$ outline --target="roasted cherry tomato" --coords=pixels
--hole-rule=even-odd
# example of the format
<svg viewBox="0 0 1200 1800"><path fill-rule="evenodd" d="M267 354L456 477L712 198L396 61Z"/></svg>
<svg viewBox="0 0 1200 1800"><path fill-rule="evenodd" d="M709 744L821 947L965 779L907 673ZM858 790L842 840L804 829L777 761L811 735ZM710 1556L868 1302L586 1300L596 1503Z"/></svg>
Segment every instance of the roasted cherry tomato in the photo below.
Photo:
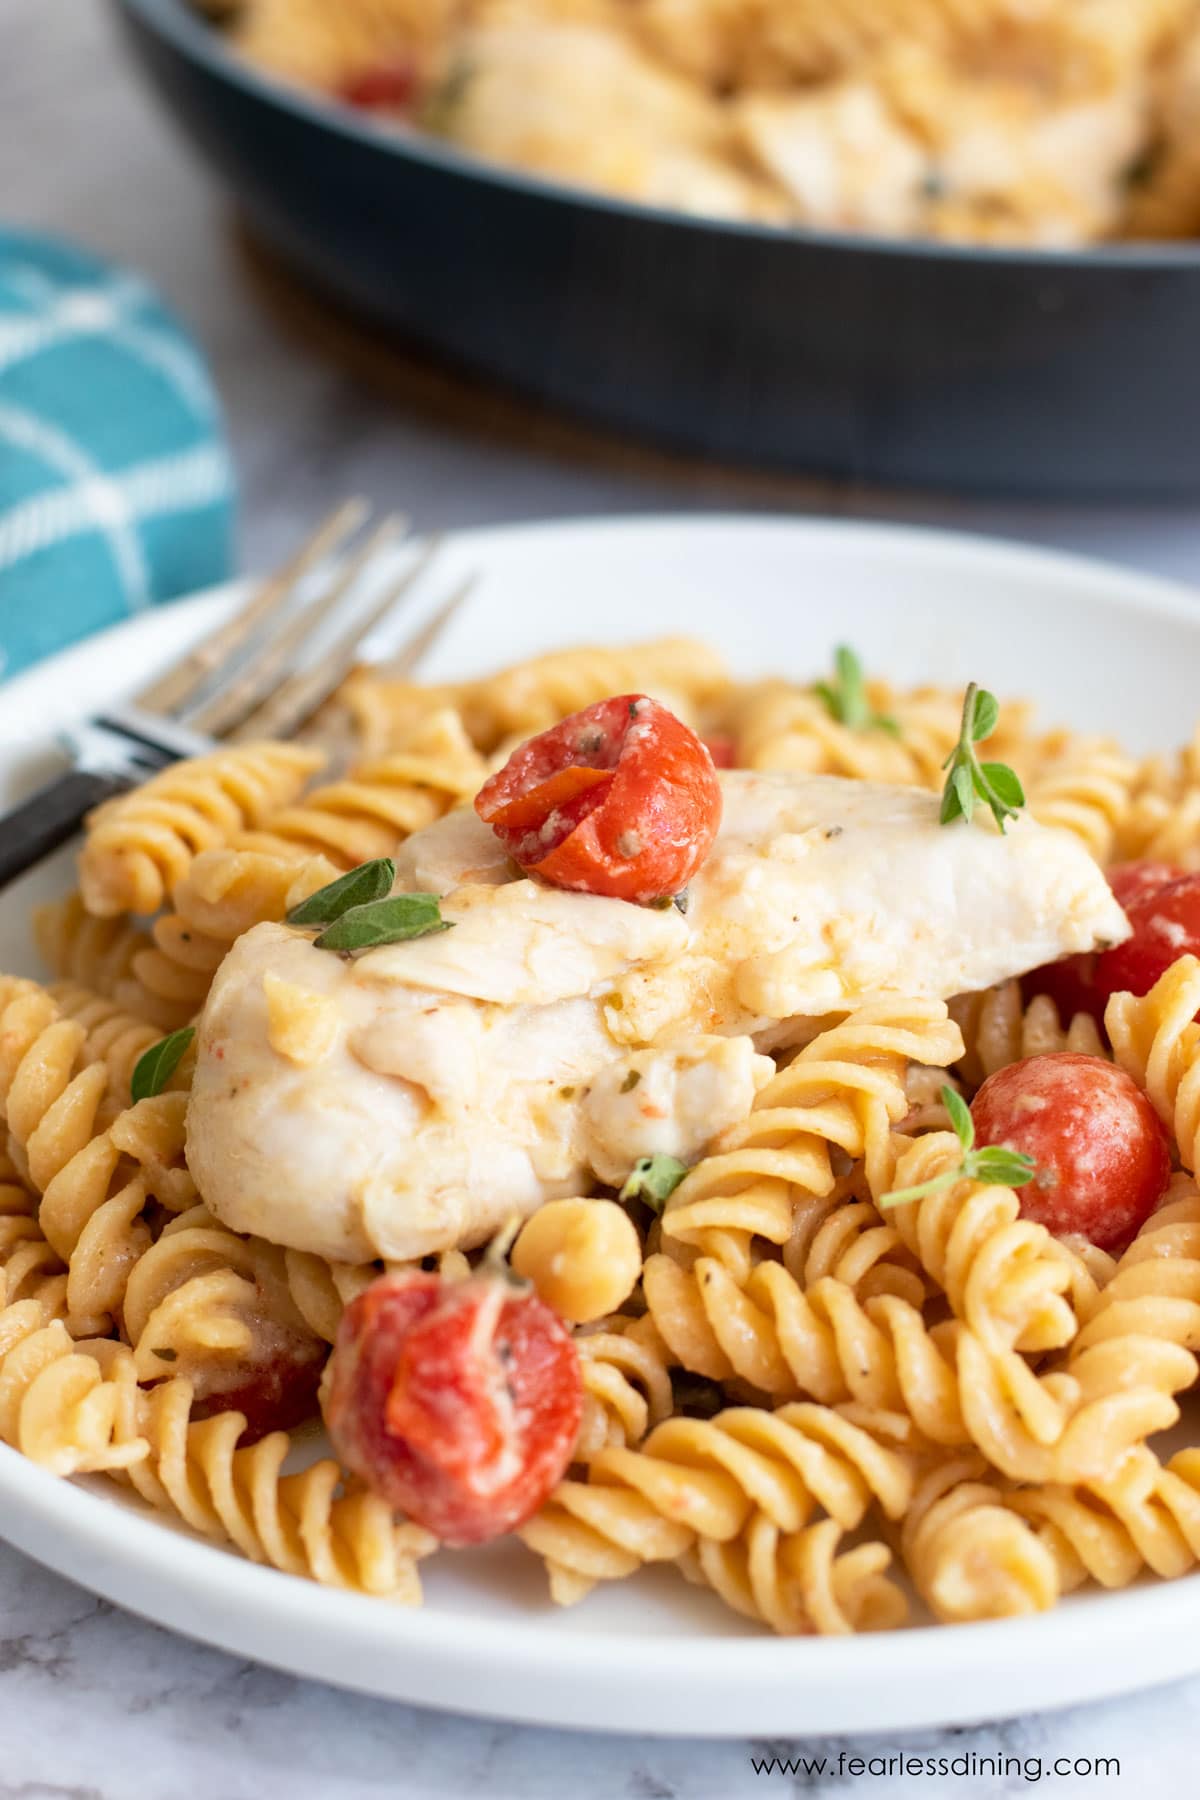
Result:
<svg viewBox="0 0 1200 1800"><path fill-rule="evenodd" d="M383 1275L352 1302L343 1316L333 1354L327 1420L335 1447L348 1468L397 1508L451 1546L485 1542L515 1528L536 1511L568 1467L581 1419L582 1385L578 1354L564 1322L531 1291L499 1271L485 1271L457 1283L418 1271Z"/></svg>
<svg viewBox="0 0 1200 1800"><path fill-rule="evenodd" d="M721 821L722 797L711 754L699 738L669 711L647 696L626 695L599 702L518 747L506 765L485 783L474 803L479 816L492 826L507 851L522 868L555 886L643 903L673 895L683 889L710 852Z"/></svg>
<svg viewBox="0 0 1200 1800"><path fill-rule="evenodd" d="M1153 860L1114 865L1106 871L1106 878L1118 903L1125 909L1183 878L1186 872L1174 865Z"/></svg>
<svg viewBox="0 0 1200 1800"><path fill-rule="evenodd" d="M1053 998L1064 1026L1078 1013L1089 1013L1101 1024L1109 994L1130 987L1125 978L1127 957L1145 931L1143 921L1149 900L1181 880L1192 880L1179 869L1166 863L1147 861L1113 866L1106 875L1117 902L1124 908L1135 933L1132 939L1108 952L1079 954L1033 972L1023 983L1027 998L1042 992ZM1143 986L1130 989L1143 994L1162 971L1183 950L1174 951ZM1200 898L1195 912L1200 927ZM1136 975L1139 952L1134 951ZM1200 945L1200 928L1195 941Z"/></svg>
<svg viewBox="0 0 1200 1800"><path fill-rule="evenodd" d="M172 1365L163 1375L186 1374L194 1386L193 1418L203 1419L228 1410L242 1412L247 1425L238 1443L244 1447L277 1430L290 1430L314 1416L319 1384L328 1353L326 1344L311 1334L273 1326L245 1361L227 1365L217 1360L202 1362L196 1367Z"/></svg>
<svg viewBox="0 0 1200 1800"><path fill-rule="evenodd" d="M735 741L732 737L724 734L711 734L702 740L709 753L715 768L723 771L736 767L737 747Z"/></svg>
<svg viewBox="0 0 1200 1800"><path fill-rule="evenodd" d="M971 1106L978 1145L998 1145L1030 1155L1038 1167L1033 1182L1017 1191L1023 1215L1042 1224L1057 1237L1080 1234L1107 1251L1120 1252L1154 1209L1169 1183L1171 1168L1167 1135L1148 1099L1126 1073L1101 1058L1071 1053L1031 1057L1000 1070L985 1081Z"/></svg>
<svg viewBox="0 0 1200 1800"><path fill-rule="evenodd" d="M1143 996L1178 958L1185 954L1200 955L1200 874L1185 874L1168 884L1145 892L1126 904L1126 913L1133 930L1132 938L1097 957L1093 981L1102 1003L1114 992L1126 991Z"/></svg>
<svg viewBox="0 0 1200 1800"><path fill-rule="evenodd" d="M348 104L364 110L401 110L410 105L416 96L417 84L417 68L412 58L401 55L364 69L344 82L339 90L339 97Z"/></svg>

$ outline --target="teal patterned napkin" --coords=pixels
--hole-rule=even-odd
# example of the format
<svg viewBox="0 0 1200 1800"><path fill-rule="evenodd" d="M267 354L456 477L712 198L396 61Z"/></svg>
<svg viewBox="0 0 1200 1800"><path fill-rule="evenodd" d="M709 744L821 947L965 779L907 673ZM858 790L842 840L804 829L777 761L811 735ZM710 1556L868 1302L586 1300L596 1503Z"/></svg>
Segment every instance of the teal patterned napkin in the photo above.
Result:
<svg viewBox="0 0 1200 1800"><path fill-rule="evenodd" d="M0 679L78 638L164 600L219 582L231 572L232 479L217 402L204 362L176 319L142 280L59 243L0 231Z"/></svg>

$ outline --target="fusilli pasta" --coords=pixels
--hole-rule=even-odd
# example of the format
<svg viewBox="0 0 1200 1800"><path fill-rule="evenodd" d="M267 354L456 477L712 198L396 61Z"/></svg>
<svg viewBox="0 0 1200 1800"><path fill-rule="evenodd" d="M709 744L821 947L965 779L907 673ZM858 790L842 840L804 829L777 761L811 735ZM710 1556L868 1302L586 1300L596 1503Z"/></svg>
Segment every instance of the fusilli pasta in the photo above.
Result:
<svg viewBox="0 0 1200 1800"><path fill-rule="evenodd" d="M327 1457L292 1475L281 1473L292 1444L286 1432L274 1432L255 1443L238 1447L247 1421L232 1409L198 1421L192 1419L193 1387L180 1376L150 1389L124 1388L116 1425L117 1443L146 1442L148 1453L130 1464L126 1476L139 1497L200 1533L231 1544L248 1559L325 1583L415 1605L421 1597L415 1564L437 1547L429 1532L400 1520L376 1495L347 1488L339 1465Z"/></svg>
<svg viewBox="0 0 1200 1800"><path fill-rule="evenodd" d="M1107 1053L1099 1029L1089 1014L1078 1013L1064 1029L1054 1002L1044 994L1024 1002L1019 981L1011 980L981 993L957 997L949 1002L950 1013L962 1032L966 1053L954 1068L972 1088L999 1070L1027 1057L1065 1052L1099 1056Z"/></svg>
<svg viewBox="0 0 1200 1800"><path fill-rule="evenodd" d="M1182 1573L1200 1561L1200 1450L1162 1459L1148 1440L1177 1421L1200 1352L1200 959L1183 955L1145 996L1114 996L1102 1032L1088 1015L1063 1024L1047 997L1025 1002L1018 978L949 1002L877 993L845 1017L786 1019L755 1038L766 1084L730 1104L715 1138L713 1089L696 1088L707 1131L665 1158L664 1186L622 1189L627 1143L532 1214L511 1246L511 1266L564 1321L578 1358L583 1413L564 1479L516 1535L545 1562L557 1601L660 1561L778 1633L886 1630L906 1617L893 1550L927 1609L948 1622L1041 1612L1088 1579L1109 1587ZM790 768L939 788L962 725L956 690L866 684L875 724L848 726L816 688L778 681L735 684L707 647L680 638L642 647L553 653L487 679L425 688L360 671L341 698L370 746L367 761L301 797L315 762L287 746L254 746L181 767L96 815L82 861L83 890L41 913L36 931L57 985L0 977L0 1438L59 1475L103 1471L159 1511L261 1563L367 1593L416 1600L418 1562L436 1546L329 1457L285 1476L284 1459L306 1449L291 1433L328 1403L337 1439L330 1353L347 1307L382 1274L412 1271L453 1283L480 1272L481 1251L447 1250L420 1263L334 1262L225 1227L188 1171L188 1059L159 1094L130 1105L131 1074L160 1033L196 1018L219 964L243 935L470 798L503 746L617 690L661 693L750 768ZM976 1178L941 1096L946 1084L966 1098L991 1074L1027 1057L1110 1054L1153 1104L1174 1143L1172 1185L1119 1260L1024 1217L1020 1192ZM1200 861L1200 738L1171 760L1133 761L1108 740L1034 731L1027 708L1007 706L987 752L1012 761L1038 818L1075 834L1101 863L1136 855ZM662 1017L619 974L603 1022L615 1047L669 1044ZM646 1085L615 1118L630 1135L660 1115ZM263 977L267 1041L279 1027L270 971ZM933 1194L892 1205L892 1192L934 1182Z"/></svg>
<svg viewBox="0 0 1200 1800"><path fill-rule="evenodd" d="M86 911L100 918L125 913L154 914L171 894L199 852L225 842L293 801L325 759L319 752L293 744L261 743L229 748L170 767L130 793L107 802L88 817L86 841L80 857L80 891Z"/></svg>

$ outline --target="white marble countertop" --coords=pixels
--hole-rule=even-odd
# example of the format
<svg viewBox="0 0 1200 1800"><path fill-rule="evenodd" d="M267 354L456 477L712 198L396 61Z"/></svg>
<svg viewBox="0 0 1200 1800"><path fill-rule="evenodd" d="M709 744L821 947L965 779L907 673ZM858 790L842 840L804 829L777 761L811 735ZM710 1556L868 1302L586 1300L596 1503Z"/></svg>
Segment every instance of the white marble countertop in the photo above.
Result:
<svg viewBox="0 0 1200 1800"><path fill-rule="evenodd" d="M102 0L0 0L0 209L11 221L61 232L146 270L189 319L211 358L225 398L243 487L243 555L249 567L274 559L337 493L361 490L381 504L402 504L426 527L612 511L760 507L918 520L1031 538L1187 578L1200 566L1200 510L1196 506L1069 508L874 494L830 485L745 476L638 453L626 446L523 420L509 403L392 357L385 384L357 379L343 348L344 331L281 302L229 233L225 205L177 145L119 57ZM731 1800L768 1793L1013 1794L1036 1788L1033 1759L1117 1757L1120 1774L1045 1776L1055 1795L1193 1791L1200 1680L1064 1715L891 1741L727 1745L568 1735L441 1716L360 1698L264 1670L172 1637L102 1603L0 1546L0 1800L184 1800L277 1794L291 1800L346 1800L371 1794L571 1800ZM917 1777L754 1771L752 1756L876 1757L903 1751L922 1756L1021 1758L1026 1768Z"/></svg>

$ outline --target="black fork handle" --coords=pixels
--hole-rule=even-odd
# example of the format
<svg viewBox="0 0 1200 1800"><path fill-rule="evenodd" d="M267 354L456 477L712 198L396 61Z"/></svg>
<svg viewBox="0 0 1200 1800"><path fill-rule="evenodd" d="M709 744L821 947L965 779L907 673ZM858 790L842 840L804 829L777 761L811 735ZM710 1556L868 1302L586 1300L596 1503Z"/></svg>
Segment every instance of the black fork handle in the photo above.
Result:
<svg viewBox="0 0 1200 1800"><path fill-rule="evenodd" d="M114 773L72 769L57 776L0 819L0 890L76 834L87 812L103 801L129 789L136 778Z"/></svg>

